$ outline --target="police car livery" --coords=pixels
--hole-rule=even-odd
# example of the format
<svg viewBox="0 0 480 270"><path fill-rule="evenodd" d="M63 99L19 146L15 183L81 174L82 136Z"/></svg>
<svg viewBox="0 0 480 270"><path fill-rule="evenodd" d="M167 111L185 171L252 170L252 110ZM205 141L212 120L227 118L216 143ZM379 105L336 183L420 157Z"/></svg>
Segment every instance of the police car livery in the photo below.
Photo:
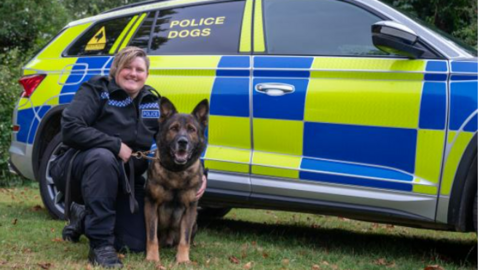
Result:
<svg viewBox="0 0 480 270"><path fill-rule="evenodd" d="M202 208L212 215L223 215L232 207L265 208L339 215L358 219L437 229L465 231L476 231L478 99L478 68L476 52L418 23L377 0L250 0L228 1L198 0L175 0L170 1L150 1L119 8L68 24L48 45L25 66L21 80L24 90L13 117L14 129L10 151L12 169L30 179L39 180L44 204L54 217L63 217L63 195L57 191L48 173L49 162L58 149L61 114L81 84L94 75L107 75L115 53L126 46L136 46L146 50L151 60L151 69L147 83L172 101L180 112L189 112L200 100L207 98L212 106L207 133L208 146L201 159L210 170L208 188L201 202ZM142 117L159 118L159 112L153 108L142 108Z"/></svg>

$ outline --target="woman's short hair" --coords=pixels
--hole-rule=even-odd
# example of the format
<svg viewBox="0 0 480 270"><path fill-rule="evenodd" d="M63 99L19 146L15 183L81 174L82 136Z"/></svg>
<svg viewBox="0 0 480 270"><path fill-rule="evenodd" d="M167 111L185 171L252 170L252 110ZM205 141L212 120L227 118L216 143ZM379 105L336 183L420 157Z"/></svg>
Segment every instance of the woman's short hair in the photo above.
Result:
<svg viewBox="0 0 480 270"><path fill-rule="evenodd" d="M118 71L120 70L130 63L136 58L138 57L142 58L145 62L146 64L147 72L148 72L150 64L149 58L148 57L145 51L140 48L136 47L125 47L125 48L121 50L117 53L111 66L110 69L109 75L110 79L114 79Z"/></svg>

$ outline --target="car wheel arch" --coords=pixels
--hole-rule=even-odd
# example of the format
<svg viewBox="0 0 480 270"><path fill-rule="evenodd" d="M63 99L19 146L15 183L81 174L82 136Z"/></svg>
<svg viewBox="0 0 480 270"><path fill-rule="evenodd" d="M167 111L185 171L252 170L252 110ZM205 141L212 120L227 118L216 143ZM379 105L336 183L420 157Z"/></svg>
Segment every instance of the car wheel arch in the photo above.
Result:
<svg viewBox="0 0 480 270"><path fill-rule="evenodd" d="M460 161L454 180L451 191L448 210L448 223L454 226L456 231L473 231L473 208L474 198L477 190L478 182L478 133L473 136L473 137L469 143Z"/></svg>
<svg viewBox="0 0 480 270"><path fill-rule="evenodd" d="M66 108L67 104L63 105L59 105L52 108L44 115L41 121L37 130L33 146L32 159L32 164L35 178L38 182L39 178L39 171L42 158L43 154L51 140L60 132L61 125L60 123L62 112Z"/></svg>

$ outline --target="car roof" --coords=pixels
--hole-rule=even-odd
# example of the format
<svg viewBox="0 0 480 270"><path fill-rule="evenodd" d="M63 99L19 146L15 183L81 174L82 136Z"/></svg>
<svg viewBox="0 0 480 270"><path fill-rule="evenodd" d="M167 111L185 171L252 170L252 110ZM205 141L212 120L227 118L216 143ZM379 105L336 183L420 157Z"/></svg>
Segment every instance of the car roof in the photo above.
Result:
<svg viewBox="0 0 480 270"><path fill-rule="evenodd" d="M410 18L382 2L377 0L340 0L343 1L360 4L363 6L368 7L381 12L392 20L399 22L409 27L424 38L438 51L447 59L460 59L465 58L467 59L476 58L476 56L465 50L457 45L434 32L415 22ZM231 1L235 0L149 0L142 2L136 3L112 9L95 16L90 17L71 22L65 27L70 27L87 23L99 21L112 18L136 14L161 8L181 6L191 4Z"/></svg>

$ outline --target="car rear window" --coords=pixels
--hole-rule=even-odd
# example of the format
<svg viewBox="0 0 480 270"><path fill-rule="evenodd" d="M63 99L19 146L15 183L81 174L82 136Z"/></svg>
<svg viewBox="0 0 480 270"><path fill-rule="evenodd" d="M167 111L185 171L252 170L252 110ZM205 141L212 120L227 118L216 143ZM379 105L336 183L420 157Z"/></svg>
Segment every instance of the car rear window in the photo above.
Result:
<svg viewBox="0 0 480 270"><path fill-rule="evenodd" d="M96 24L88 30L78 39L74 43L66 52L65 56L99 55L111 55L110 50L118 38L133 16L118 18L100 22Z"/></svg>
<svg viewBox="0 0 480 270"><path fill-rule="evenodd" d="M154 19L150 16L151 21L146 20L142 28L140 28L130 44L142 47L148 46L148 53L152 55L205 54L238 54L240 34L245 2L243 1L235 1L233 2L227 2L163 9L158 11ZM153 29L152 38L147 45L146 38L145 38L153 22Z"/></svg>

